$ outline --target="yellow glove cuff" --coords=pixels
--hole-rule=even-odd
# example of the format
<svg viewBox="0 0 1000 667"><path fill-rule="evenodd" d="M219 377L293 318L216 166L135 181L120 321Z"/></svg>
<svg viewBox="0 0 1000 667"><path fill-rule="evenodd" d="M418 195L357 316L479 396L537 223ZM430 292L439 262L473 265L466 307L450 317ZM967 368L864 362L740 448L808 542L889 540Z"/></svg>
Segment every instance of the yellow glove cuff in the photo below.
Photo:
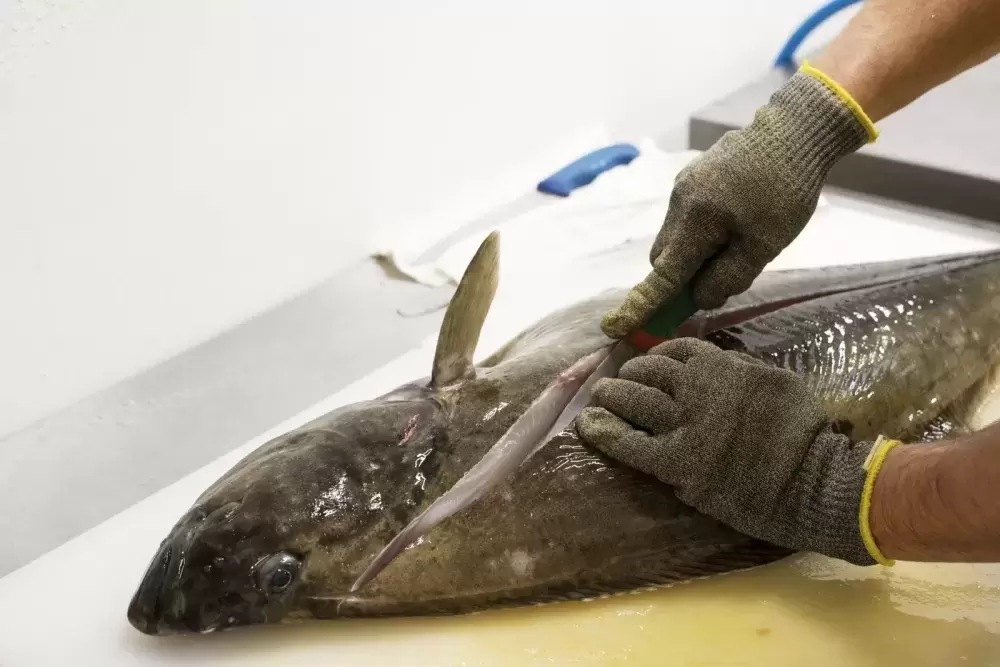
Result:
<svg viewBox="0 0 1000 667"><path fill-rule="evenodd" d="M896 562L885 557L875 542L870 526L871 498L874 486L875 480L886 457L891 450L902 443L897 440L892 440L879 436L864 463L864 468L867 472L866 480L863 488L859 516L860 531L864 545L876 562L882 565L891 567Z"/></svg>
<svg viewBox="0 0 1000 667"><path fill-rule="evenodd" d="M843 102L851 111L867 132L868 138L868 143L874 143L880 134L870 119L856 100L846 90L830 77L807 62L803 62L800 71L804 74L811 76L821 82Z"/></svg>

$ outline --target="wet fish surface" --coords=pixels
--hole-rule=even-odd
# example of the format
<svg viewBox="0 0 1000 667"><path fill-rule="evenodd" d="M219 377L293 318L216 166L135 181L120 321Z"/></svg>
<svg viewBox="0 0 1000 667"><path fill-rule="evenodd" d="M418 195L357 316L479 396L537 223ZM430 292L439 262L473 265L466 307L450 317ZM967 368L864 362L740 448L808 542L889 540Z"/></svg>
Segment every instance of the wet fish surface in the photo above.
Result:
<svg viewBox="0 0 1000 667"><path fill-rule="evenodd" d="M464 613L497 607L587 598L663 585L768 564L792 552L743 535L679 502L669 487L603 456L580 440L571 425L550 436L511 428L523 413L544 412L547 397L583 381L576 369L591 366L612 343L599 329L600 317L623 300L625 290L613 290L560 310L529 327L479 364L471 362L498 281L498 238L490 234L472 260L446 312L430 376L406 384L378 398L341 407L259 447L207 488L162 541L127 610L130 623L145 634L201 632L255 624L350 617ZM965 432L965 413L991 385L1000 342L1000 251L825 269L765 272L749 291L717 310L695 315L678 333L698 336L802 374L823 400L830 415L857 439L886 435L920 442Z"/></svg>

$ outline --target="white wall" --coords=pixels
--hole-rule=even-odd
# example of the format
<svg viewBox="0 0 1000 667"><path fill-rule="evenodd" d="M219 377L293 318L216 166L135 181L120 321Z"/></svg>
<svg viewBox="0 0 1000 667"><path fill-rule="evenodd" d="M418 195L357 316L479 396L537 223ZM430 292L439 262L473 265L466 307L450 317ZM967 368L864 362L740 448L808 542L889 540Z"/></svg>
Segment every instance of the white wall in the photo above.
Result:
<svg viewBox="0 0 1000 667"><path fill-rule="evenodd" d="M541 168L603 129L624 140L683 126L688 113L768 67L786 36L815 5L791 0L680 2L666 0L522 2L192 0L0 0L0 376L0 435L211 336L372 252L401 228L435 216L461 216L537 179Z"/></svg>

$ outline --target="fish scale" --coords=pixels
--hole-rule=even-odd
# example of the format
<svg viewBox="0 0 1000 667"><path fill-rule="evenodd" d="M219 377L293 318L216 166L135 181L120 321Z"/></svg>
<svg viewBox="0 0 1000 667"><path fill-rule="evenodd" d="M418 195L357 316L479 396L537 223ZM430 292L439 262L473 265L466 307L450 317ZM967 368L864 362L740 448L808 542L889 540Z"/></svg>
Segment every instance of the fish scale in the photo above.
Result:
<svg viewBox="0 0 1000 667"><path fill-rule="evenodd" d="M981 258L982 264L957 268L917 280L909 280L800 303L709 336L717 344L738 349L806 376L816 393L825 400L832 414L863 427L853 434L860 438L873 438L890 423L910 436L925 427L940 411L987 374L997 360L998 344L996 317L1000 307L1000 276L988 255ZM776 331L798 331L797 336L775 337ZM892 404L897 413L891 422L886 404ZM900 393L905 390L908 401L900 401Z"/></svg>

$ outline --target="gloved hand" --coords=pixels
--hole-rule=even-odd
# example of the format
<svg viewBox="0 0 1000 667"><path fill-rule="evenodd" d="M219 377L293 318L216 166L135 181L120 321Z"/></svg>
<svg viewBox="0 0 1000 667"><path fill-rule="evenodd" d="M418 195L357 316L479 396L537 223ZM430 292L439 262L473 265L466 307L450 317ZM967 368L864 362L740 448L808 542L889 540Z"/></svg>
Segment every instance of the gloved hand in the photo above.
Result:
<svg viewBox="0 0 1000 667"><path fill-rule="evenodd" d="M720 307L729 296L745 291L768 263L799 234L815 210L823 182L836 162L878 136L870 120L844 90L823 74L806 65L773 94L769 103L758 109L752 123L744 129L729 132L677 175L665 220L650 252L653 271L629 293L623 305L607 314L601 324L608 337L622 338L640 327L660 305L672 299L691 280L695 304L700 310Z"/></svg>
<svg viewBox="0 0 1000 667"><path fill-rule="evenodd" d="M867 522L871 489L884 456L899 442L879 439L873 461L865 462L875 443L852 441L832 426L819 400L811 394L803 378L792 372L770 366L747 355L722 349L700 340L684 338L668 341L625 363L616 379L602 379L595 386L596 407L587 407L576 420L579 436L611 457L674 486L679 500L750 536L790 549L816 552L858 564L891 563L877 550Z"/></svg>

